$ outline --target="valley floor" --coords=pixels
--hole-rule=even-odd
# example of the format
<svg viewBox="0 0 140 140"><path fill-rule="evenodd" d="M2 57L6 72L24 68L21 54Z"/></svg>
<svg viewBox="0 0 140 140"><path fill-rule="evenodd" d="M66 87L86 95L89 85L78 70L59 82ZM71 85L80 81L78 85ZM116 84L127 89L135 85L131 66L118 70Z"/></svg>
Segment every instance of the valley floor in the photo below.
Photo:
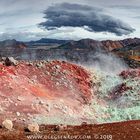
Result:
<svg viewBox="0 0 140 140"><path fill-rule="evenodd" d="M62 140L66 139L67 140L72 139L93 140L135 140L139 140L140 138L140 121L129 121L125 122L122 122L106 124L94 125L86 125L86 124L79 126L67 126L67 129L57 130L55 125L52 125L40 126L40 132L35 134L33 133L27 132L24 128L19 125L15 126L14 130L12 131L8 131L1 128L0 131L0 140L43 140L54 140L54 139L58 140Z"/></svg>

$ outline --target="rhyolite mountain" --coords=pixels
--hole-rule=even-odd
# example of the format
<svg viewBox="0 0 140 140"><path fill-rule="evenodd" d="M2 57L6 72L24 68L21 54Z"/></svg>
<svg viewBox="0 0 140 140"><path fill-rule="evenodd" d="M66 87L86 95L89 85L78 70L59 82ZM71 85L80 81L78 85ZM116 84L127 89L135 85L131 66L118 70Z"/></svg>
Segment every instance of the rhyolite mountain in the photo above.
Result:
<svg viewBox="0 0 140 140"><path fill-rule="evenodd" d="M100 61L102 54L103 54L107 55L111 53L116 55L118 57L125 61L129 66L134 67L139 67L140 65L140 40L139 38L135 38L133 39L129 38L129 39L120 40L116 41L108 40L102 41L98 41L90 39L84 39L77 41L72 41L55 48L49 50L47 54L50 55L51 58L55 58L54 57L58 58L61 56L65 57L69 60L86 62L89 61ZM54 53L55 51L55 55Z"/></svg>
<svg viewBox="0 0 140 140"><path fill-rule="evenodd" d="M76 49L74 50L79 49L91 49L91 50L95 49L99 49L99 48L103 50L110 51L108 52L115 50L113 49L123 48L129 46L136 46L140 45L140 40L139 38L135 38L133 39L129 38L127 39L115 41L110 40L100 41L95 40L91 39L84 39L77 41L72 41L62 45L55 49L61 48L59 49ZM131 49L133 49L132 47Z"/></svg>
<svg viewBox="0 0 140 140"><path fill-rule="evenodd" d="M18 59L34 60L51 59L66 59L70 61L82 62L95 61L100 61L101 57L103 57L99 54L103 54L107 55L111 53L115 54L116 55L127 62L127 64L131 65L133 64L139 67L140 63L140 39L138 38L134 38L132 39L130 38L122 40L115 41L109 40L99 41L91 39L83 39L78 41L64 40L46 39L44 38L37 41L25 42L26 43L19 42L15 40L8 40L0 42L0 52L1 56L12 56L17 58ZM11 50L9 51L6 50Z"/></svg>
<svg viewBox="0 0 140 140"><path fill-rule="evenodd" d="M24 50L29 46L25 45L25 43L18 41L17 42L14 38L13 40L8 40L0 41L0 54L1 58L3 56L12 56L16 57L24 52Z"/></svg>
<svg viewBox="0 0 140 140"><path fill-rule="evenodd" d="M81 39L83 40L76 41L72 41L62 45L55 49L62 49L71 50L72 49L77 50L80 49L78 50L83 49L88 49L95 50L101 47L103 47L102 43L100 41L89 39Z"/></svg>
<svg viewBox="0 0 140 140"><path fill-rule="evenodd" d="M15 48L19 49L22 49L27 47L25 44L25 43L18 41L17 41L14 39L10 40L8 40L0 41L0 49L17 49Z"/></svg>

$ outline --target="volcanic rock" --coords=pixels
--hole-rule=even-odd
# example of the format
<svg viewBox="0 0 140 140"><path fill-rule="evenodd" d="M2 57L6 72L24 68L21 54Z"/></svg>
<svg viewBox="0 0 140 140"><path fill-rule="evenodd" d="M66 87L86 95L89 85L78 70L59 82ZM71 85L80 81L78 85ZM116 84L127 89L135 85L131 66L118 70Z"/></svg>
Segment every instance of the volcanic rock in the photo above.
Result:
<svg viewBox="0 0 140 140"><path fill-rule="evenodd" d="M36 132L34 133L39 132L39 125L36 123L32 123L34 124L29 124L28 126L28 130L31 132Z"/></svg>
<svg viewBox="0 0 140 140"><path fill-rule="evenodd" d="M17 100L20 101L24 101L24 98L20 96L18 96Z"/></svg>
<svg viewBox="0 0 140 140"><path fill-rule="evenodd" d="M12 57L7 57L5 60L5 65L8 66L14 65L15 67L18 63L18 61L17 61Z"/></svg>
<svg viewBox="0 0 140 140"><path fill-rule="evenodd" d="M123 71L120 73L120 75L121 77L125 79L130 78L140 78L140 69L131 69Z"/></svg>
<svg viewBox="0 0 140 140"><path fill-rule="evenodd" d="M3 127L4 127L9 130L12 130L13 126L13 122L10 120L6 120L2 122Z"/></svg>
<svg viewBox="0 0 140 140"><path fill-rule="evenodd" d="M18 113L17 111L16 114L19 118L20 114L19 111Z"/></svg>
<svg viewBox="0 0 140 140"><path fill-rule="evenodd" d="M61 124L59 126L58 124L55 128L56 131L61 131L67 129L67 125Z"/></svg>

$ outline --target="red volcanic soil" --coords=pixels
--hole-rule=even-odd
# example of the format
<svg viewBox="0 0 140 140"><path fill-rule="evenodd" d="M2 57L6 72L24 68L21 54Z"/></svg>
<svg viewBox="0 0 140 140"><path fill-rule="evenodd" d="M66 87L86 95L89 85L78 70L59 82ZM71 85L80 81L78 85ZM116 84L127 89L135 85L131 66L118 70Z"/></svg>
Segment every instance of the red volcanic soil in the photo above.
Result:
<svg viewBox="0 0 140 140"><path fill-rule="evenodd" d="M71 107L71 110L75 110L79 114L81 106L90 102L91 98L91 89L90 74L85 70L82 67L62 61L54 61L46 62L48 61L25 62L21 61L17 66L6 66L0 63L0 108L2 116L0 120L4 118L9 118L13 120L19 121L16 115L18 111L21 115L20 116L24 122L25 118L28 121L27 114L30 118L31 114L40 114L44 115L49 114L54 115L54 112L59 114L59 112L63 113L64 111L66 114L67 105ZM62 106L63 112L59 111L54 110L50 111L50 105L53 101L55 108L59 108L58 105L60 103L60 99L62 103L63 102ZM63 104L66 105L66 107L63 107Z"/></svg>
<svg viewBox="0 0 140 140"><path fill-rule="evenodd" d="M140 69L130 69L122 71L119 75L120 77L123 81L124 82L114 87L112 91L110 93L110 99L113 99L114 100L124 95L126 95L124 94L128 91L130 94L130 91L134 91L134 87L135 89L138 85L139 88L140 73ZM138 95L140 94L140 90L139 90L137 91L136 91ZM129 81L130 79L131 85L129 84L128 86L128 82L125 81Z"/></svg>
<svg viewBox="0 0 140 140"><path fill-rule="evenodd" d="M52 98L60 96L69 96L74 94L76 93L78 94L74 96L80 96L80 100L82 101L89 100L91 95L90 90L90 86L89 75L87 71L86 71L82 68L73 64L67 63L63 61L64 62L57 61L47 62L43 61L41 62L36 62L27 64L23 63L20 63L18 66L14 67L10 67L9 72L12 72L13 70L13 74L19 77L21 76L25 78L26 79L21 78L20 81L20 82L24 82L19 85L21 85L27 87L30 93L37 97L39 96L43 97ZM29 84L24 84L26 82ZM75 91L72 92L71 89ZM30 80L32 81L27 81Z"/></svg>
<svg viewBox="0 0 140 140"><path fill-rule="evenodd" d="M40 132L35 134L36 133L33 133L26 131L25 127L18 126L15 126L13 131L9 131L2 129L0 129L0 139L3 140L34 140L32 139L41 140L52 140L56 139L61 140L69 139L67 138L74 140L78 139L87 140L99 140L103 139L110 140L139 140L140 138L140 121L128 121L126 122L122 122L105 124L95 125L90 125L72 126L68 126L65 128L60 130L56 129L56 127L55 125L51 125L43 126L45 125L40 126Z"/></svg>
<svg viewBox="0 0 140 140"><path fill-rule="evenodd" d="M131 78L140 77L140 69L129 69L131 70L124 71L120 73L120 76L125 79L127 78Z"/></svg>

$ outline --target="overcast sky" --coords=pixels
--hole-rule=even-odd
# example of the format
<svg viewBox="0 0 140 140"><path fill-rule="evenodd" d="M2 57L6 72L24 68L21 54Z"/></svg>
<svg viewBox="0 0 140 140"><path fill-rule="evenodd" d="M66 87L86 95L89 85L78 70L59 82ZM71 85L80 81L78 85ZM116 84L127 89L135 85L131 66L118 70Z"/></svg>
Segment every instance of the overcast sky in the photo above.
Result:
<svg viewBox="0 0 140 140"><path fill-rule="evenodd" d="M11 39L16 39L22 41L36 40L42 38L46 38L69 39L75 39L77 40L83 38L89 38L101 40L108 39L121 39L131 37L139 37L140 33L140 0L122 0L118 1L112 0L70 0L72 1L64 0L0 0L0 40Z"/></svg>

